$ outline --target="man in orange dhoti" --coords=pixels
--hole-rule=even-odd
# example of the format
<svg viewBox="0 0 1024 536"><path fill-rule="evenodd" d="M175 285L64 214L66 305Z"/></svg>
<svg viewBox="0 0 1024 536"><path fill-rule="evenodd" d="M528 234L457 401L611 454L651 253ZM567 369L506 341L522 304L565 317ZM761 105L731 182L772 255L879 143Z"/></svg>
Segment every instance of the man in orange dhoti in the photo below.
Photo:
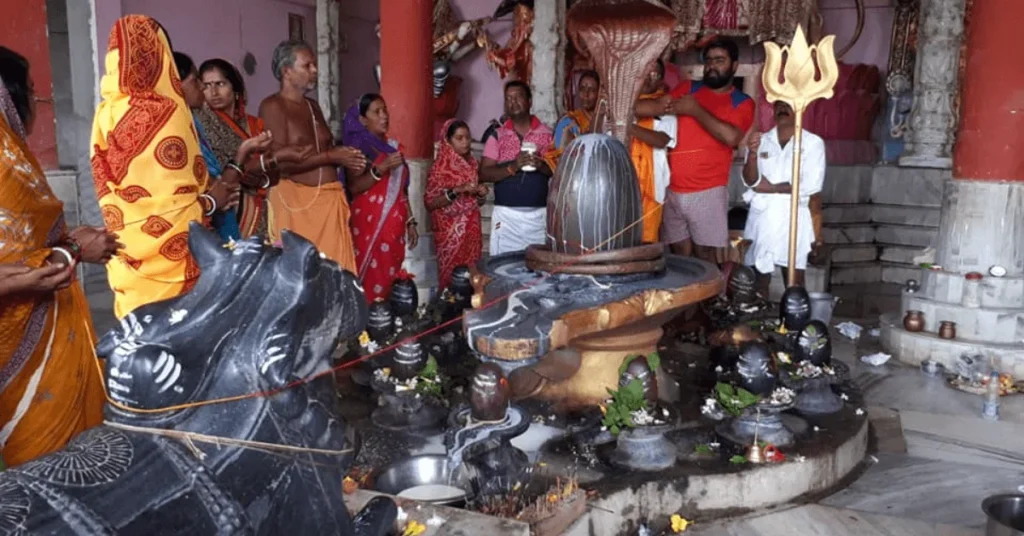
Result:
<svg viewBox="0 0 1024 536"><path fill-rule="evenodd" d="M105 263L119 246L116 236L93 228L66 229L63 217L63 205L50 188L37 161L28 150L25 138L34 118L32 88L26 59L0 46L0 459L9 466L17 465L61 448L76 434L101 422L104 397L93 347L94 341L89 309L80 285L73 280L75 263L82 262Z"/></svg>
<svg viewBox="0 0 1024 536"><path fill-rule="evenodd" d="M631 156L637 172L641 195L644 215L643 228L643 241L649 243L658 242L662 216L665 192L670 180L670 173L667 154L667 149L674 148L676 133L676 116L669 114L658 117L641 118L630 127L631 145ZM664 87L664 63L659 59L652 68L645 79L640 99L660 99L666 95Z"/></svg>
<svg viewBox="0 0 1024 536"><path fill-rule="evenodd" d="M282 85L279 92L266 98L260 105L259 115L263 119L265 128L273 134L272 150L288 147L303 148L306 157L297 162L281 163L281 182L271 190L269 198L270 207L269 236L274 243L279 242L282 229L287 229L313 242L322 253L348 271L356 273L355 253L349 224L350 212L346 192L339 178L338 167L343 166L359 175L365 173L369 164L363 154L357 149L334 145L333 136L316 101L306 97L305 93L315 87L318 73L314 53L308 45L299 41L285 41L275 49L272 62L273 73Z"/></svg>
<svg viewBox="0 0 1024 536"><path fill-rule="evenodd" d="M199 269L188 250L188 224L237 204L239 184L223 180L210 184L207 167L199 148L191 113L186 103L168 39L162 27L150 17L129 15L118 20L111 32L106 59L106 72L101 81L102 100L96 111L93 125L91 162L97 196L107 230L119 233L126 247L108 266L108 278L115 295L115 315L120 319L139 306L176 296L191 289L199 275Z"/></svg>

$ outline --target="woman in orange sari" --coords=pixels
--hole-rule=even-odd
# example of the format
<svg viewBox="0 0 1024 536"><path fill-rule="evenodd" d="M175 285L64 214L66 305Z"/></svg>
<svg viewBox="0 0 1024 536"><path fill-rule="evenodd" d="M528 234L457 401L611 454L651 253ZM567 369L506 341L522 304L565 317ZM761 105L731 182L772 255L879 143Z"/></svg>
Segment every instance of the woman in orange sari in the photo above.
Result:
<svg viewBox="0 0 1024 536"><path fill-rule="evenodd" d="M97 197L107 229L120 235L126 247L107 267L109 283L115 294L114 314L120 319L139 306L177 296L191 289L199 277L199 269L188 249L188 230L190 222L202 222L216 213L232 210L237 202L241 174L226 170L220 180L210 182L207 166L200 150L197 133L167 37L162 27L153 19L140 15L128 15L118 20L111 32L105 64L107 73L101 79L101 101L96 110L91 141L91 162Z"/></svg>
<svg viewBox="0 0 1024 536"><path fill-rule="evenodd" d="M425 191L425 203L431 214L438 262L440 288L448 288L454 268L461 265L473 266L482 255L482 239L480 205L488 193L488 186L478 184L478 163L470 153L472 139L467 124L460 120L451 119L446 122L441 131L444 135L436 158L432 166Z"/></svg>
<svg viewBox="0 0 1024 536"><path fill-rule="evenodd" d="M264 131L263 120L246 112L246 92L242 76L232 64L223 59L215 58L202 63L199 70L207 105L195 115L203 126L206 139L223 169L232 161L243 141L257 136ZM237 217L242 238L257 235L264 238L268 237L268 208L267 197L271 183L264 188L243 188ZM238 162L244 168L254 167L255 162ZM253 154L249 160L259 160L260 154ZM269 163L264 161L264 167Z"/></svg>
<svg viewBox="0 0 1024 536"><path fill-rule="evenodd" d="M29 151L25 140L35 118L28 62L18 54L0 46L0 459L9 466L20 464L63 447L74 435L101 422L104 394L93 351L94 339L88 305L79 283L73 280L76 262L106 263L119 247L116 235L92 228L66 229L63 217L63 203L53 194L37 161Z"/></svg>
<svg viewBox="0 0 1024 536"><path fill-rule="evenodd" d="M383 98L377 94L365 94L347 112L344 122L344 145L359 149L371 165L359 176L348 176L346 185L352 198L351 228L356 252L357 275L362 283L369 302L388 297L393 283L405 259L406 245L411 249L416 247L418 236L408 197L409 171L402 154L402 146L395 139L388 137L389 115Z"/></svg>

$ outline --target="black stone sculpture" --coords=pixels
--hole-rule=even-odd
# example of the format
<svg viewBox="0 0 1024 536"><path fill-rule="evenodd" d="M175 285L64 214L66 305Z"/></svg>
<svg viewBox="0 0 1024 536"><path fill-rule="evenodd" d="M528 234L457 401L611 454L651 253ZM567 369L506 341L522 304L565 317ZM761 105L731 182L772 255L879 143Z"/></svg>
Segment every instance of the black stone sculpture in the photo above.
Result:
<svg viewBox="0 0 1024 536"><path fill-rule="evenodd" d="M797 356L799 361L808 361L812 364L818 366L831 365L832 351L830 337L827 326L822 322L818 320L812 320L800 331L797 340Z"/></svg>
<svg viewBox="0 0 1024 536"><path fill-rule="evenodd" d="M417 376L422 370L426 364L427 360L427 356L420 342L410 336L394 350L392 373L398 380L405 381Z"/></svg>
<svg viewBox="0 0 1024 536"><path fill-rule="evenodd" d="M746 305L754 302L757 298L755 287L756 276L753 269L749 266L738 264L733 266L727 288L727 295L730 301L737 305Z"/></svg>
<svg viewBox="0 0 1024 536"><path fill-rule="evenodd" d="M468 302L471 298L474 292L471 273L468 267L463 264L454 268L449 286L450 292L455 296L457 300L464 300Z"/></svg>
<svg viewBox="0 0 1024 536"><path fill-rule="evenodd" d="M743 346L736 366L739 385L752 393L763 396L769 396L775 388L777 377L774 370L773 361L768 346L761 342L750 342Z"/></svg>
<svg viewBox="0 0 1024 536"><path fill-rule="evenodd" d="M658 388L656 372L651 369L645 356L635 356L628 363L620 378L619 386L624 387L628 385L634 380L639 380L646 400L653 408L658 402Z"/></svg>
<svg viewBox="0 0 1024 536"><path fill-rule="evenodd" d="M782 297L780 305L780 320L785 328L790 332L797 332L803 329L811 319L810 297L806 290L800 286L792 286L787 288Z"/></svg>
<svg viewBox="0 0 1024 536"><path fill-rule="evenodd" d="M376 301L369 306L368 320L366 330L369 337L379 345L386 343L394 333L394 318L389 303L381 299Z"/></svg>
<svg viewBox="0 0 1024 536"><path fill-rule="evenodd" d="M159 535L163 534L226 535L327 534L349 536L382 536L392 529L397 510L389 499L375 499L353 520L345 508L341 482L354 454L346 453L345 425L334 411L337 401L332 373L298 385L292 383L328 371L339 337L351 337L362 331L367 315L365 301L354 276L321 257L311 244L293 233L283 233L283 251L253 239L240 242L230 251L212 233L193 223L188 244L203 273L196 288L186 295L137 308L100 342L97 353L106 360L106 382L112 398L129 409L152 410L247 394L276 392L233 401L151 413L136 413L107 404L104 424L81 433L65 449L0 473L0 534ZM139 428L223 437L221 444L159 435ZM297 452L236 444L234 440L337 452Z"/></svg>
<svg viewBox="0 0 1024 536"><path fill-rule="evenodd" d="M392 287L389 299L392 311L395 316L407 319L415 314L419 305L418 289L412 278L402 278L395 281Z"/></svg>

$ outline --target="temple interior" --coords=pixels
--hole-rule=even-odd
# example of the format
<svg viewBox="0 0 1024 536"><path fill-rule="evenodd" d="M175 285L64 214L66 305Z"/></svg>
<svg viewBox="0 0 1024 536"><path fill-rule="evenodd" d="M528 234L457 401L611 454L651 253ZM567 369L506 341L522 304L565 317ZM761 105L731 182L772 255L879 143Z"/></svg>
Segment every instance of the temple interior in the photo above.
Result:
<svg viewBox="0 0 1024 536"><path fill-rule="evenodd" d="M163 378L142 340L182 361L194 389L164 413L165 390L141 385L107 409L105 421L54 454L0 472L0 534L27 534L26 525L58 534L278 534L299 530L359 535L665 535L998 536L1024 534L1024 183L1021 100L1024 54L1015 39L1022 0L49 0L17 3L0 23L0 44L22 53L32 65L38 117L27 143L63 209L68 227L109 225L97 196L89 150L111 28L129 13L152 17L172 37L173 47L197 59L224 58L241 68L250 112L280 88L271 68L273 48L282 40L305 40L319 67L309 93L340 145L348 109L366 93L383 94L408 168L408 219L417 234L386 297L363 301L362 279L311 253L316 245L294 236L276 244L251 238L222 248L194 226L188 246L203 269L196 289L117 319L108 271L98 264L77 267L109 379L126 372ZM644 207L630 150L643 78L660 61L666 90L708 80L704 46L724 37L739 46L730 88L753 102L753 121L728 166L729 241L724 262L710 262L640 238ZM602 78L593 129L574 137L551 168L543 242L494 254L497 185L479 200L480 260L442 270L426 185L451 120L460 118L470 130L473 159L494 160L508 109L506 81L519 80L530 87L533 117L550 128L582 104L581 87L592 70ZM801 130L821 139L827 168L809 209L817 239L799 284L787 285L786 269L772 264L766 293L755 288L762 273L748 265L747 141L777 127L776 101L790 104ZM205 306L204 325L190 312L189 333L159 322ZM287 353L287 371L259 358L268 345ZM121 455L125 468L108 465L76 466ZM167 512L214 504L192 518ZM195 400L226 402L222 413ZM277 441L302 445L292 450L267 447Z"/></svg>

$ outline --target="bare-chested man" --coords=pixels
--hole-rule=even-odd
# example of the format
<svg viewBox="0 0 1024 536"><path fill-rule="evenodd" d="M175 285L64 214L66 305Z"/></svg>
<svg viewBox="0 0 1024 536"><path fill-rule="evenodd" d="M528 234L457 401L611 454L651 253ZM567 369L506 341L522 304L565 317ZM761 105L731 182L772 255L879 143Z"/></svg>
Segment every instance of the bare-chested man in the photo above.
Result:
<svg viewBox="0 0 1024 536"><path fill-rule="evenodd" d="M297 163L280 163L282 181L270 193L270 234L273 241L278 241L282 230L287 229L313 242L321 252L347 270L355 272L354 251L349 223L350 212L344 188L338 178L339 166L361 174L369 165L360 150L334 145L333 136L316 101L304 95L316 86L317 76L316 58L310 46L300 41L284 41L273 52L272 71L280 83L280 91L266 98L260 105L259 114L273 137L272 151L288 146L301 148L305 157Z"/></svg>

